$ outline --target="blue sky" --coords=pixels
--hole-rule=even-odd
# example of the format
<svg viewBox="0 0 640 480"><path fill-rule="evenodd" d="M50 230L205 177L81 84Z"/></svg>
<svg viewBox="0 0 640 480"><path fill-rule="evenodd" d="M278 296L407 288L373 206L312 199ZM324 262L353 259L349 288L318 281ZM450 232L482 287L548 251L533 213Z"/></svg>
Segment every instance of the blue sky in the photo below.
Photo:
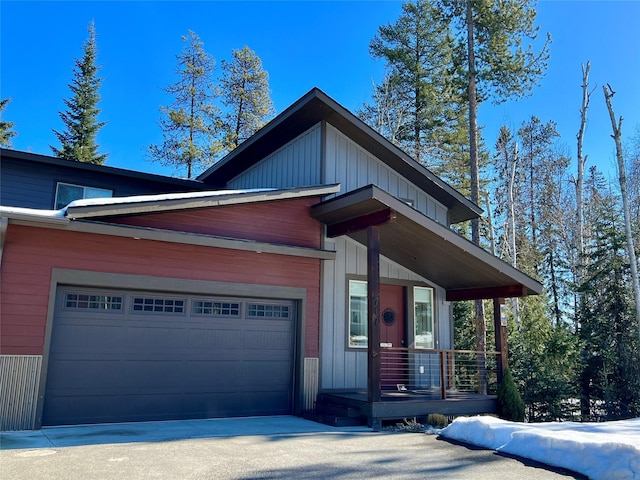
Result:
<svg viewBox="0 0 640 480"><path fill-rule="evenodd" d="M74 58L81 57L88 24L94 19L98 38L98 62L103 82L100 120L108 122L98 135L101 153L109 153L107 165L169 175L173 175L172 169L144 160L147 145L161 142L159 106L170 103L170 99L161 89L175 81L175 56L182 48L180 37L190 29L197 33L217 62L230 58L231 51L247 45L254 50L269 73L272 98L279 113L316 85L352 112L370 98L372 81L380 81L384 65L370 58L367 46L380 25L397 20L401 10L400 1L204 1L183 2L161 1L0 1L0 98L12 97L3 119L16 123L13 149L50 154L49 145L57 145L52 129L64 130L58 112L64 109L63 99L68 98ZM593 91L584 150L589 157L588 165L597 165L614 180L615 146L610 136L611 126L601 87L609 82L617 93L613 100L617 116L624 116L623 137L630 138L640 127L640 1L573 1L543 0L538 3L538 19L541 35L549 31L553 38L548 72L530 98L496 105L482 104L479 114L486 143L493 147L500 125L505 124L515 129L533 114L545 121L555 120L568 154L575 156L581 96L581 64L590 59L592 65L590 81Z"/></svg>

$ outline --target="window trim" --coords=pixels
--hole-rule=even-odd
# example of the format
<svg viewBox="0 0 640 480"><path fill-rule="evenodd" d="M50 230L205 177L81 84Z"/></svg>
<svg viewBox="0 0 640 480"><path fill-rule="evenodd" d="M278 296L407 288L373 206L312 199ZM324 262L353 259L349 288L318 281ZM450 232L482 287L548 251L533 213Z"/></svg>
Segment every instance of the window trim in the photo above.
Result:
<svg viewBox="0 0 640 480"><path fill-rule="evenodd" d="M60 186L66 186L80 188L82 189L82 195L81 199L90 198L112 198L114 191L111 189L86 185L76 184L65 182L58 181L56 182L54 202L54 209L62 209L69 204L58 206L58 203ZM104 192L108 192L110 195L103 197L87 197L87 189L98 190Z"/></svg>
<svg viewBox="0 0 640 480"><path fill-rule="evenodd" d="M352 339L351 331L352 319L351 298L352 300L351 289L352 283L357 283L367 285L367 279L363 280L352 278L347 279L347 302L346 309L347 319L346 332L347 349L366 350L368 347L368 334L364 335L366 338L366 343L358 345L359 344L352 344L351 337ZM365 328L367 328L367 312L365 312L364 320ZM368 299L366 293L364 296L365 306Z"/></svg>
<svg viewBox="0 0 640 480"><path fill-rule="evenodd" d="M411 333L413 337L411 343L415 349L433 350L437 347L436 335L436 325L437 325L435 313L435 289L431 287L419 285L412 285L412 314L413 316ZM418 346L416 338L418 336L416 331L417 329L418 323L416 315L416 306L418 303L416 293L417 288L418 289L426 290L430 292L430 296L431 338L431 346Z"/></svg>

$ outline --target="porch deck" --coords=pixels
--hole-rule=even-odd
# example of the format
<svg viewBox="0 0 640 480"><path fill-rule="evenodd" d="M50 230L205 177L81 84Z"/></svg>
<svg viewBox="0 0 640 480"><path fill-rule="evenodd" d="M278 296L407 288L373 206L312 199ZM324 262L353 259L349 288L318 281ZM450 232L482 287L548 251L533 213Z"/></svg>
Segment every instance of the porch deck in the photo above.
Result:
<svg viewBox="0 0 640 480"><path fill-rule="evenodd" d="M316 412L327 417L333 423L346 418L358 419L362 422L371 425L376 421L395 420L400 420L404 418L425 417L434 412L448 416L494 413L497 411L497 397L493 395L485 395L469 392L447 391L446 399L442 399L441 392L437 390L390 391L382 391L380 402L369 402L366 390L346 391L328 391L319 393L316 406Z"/></svg>

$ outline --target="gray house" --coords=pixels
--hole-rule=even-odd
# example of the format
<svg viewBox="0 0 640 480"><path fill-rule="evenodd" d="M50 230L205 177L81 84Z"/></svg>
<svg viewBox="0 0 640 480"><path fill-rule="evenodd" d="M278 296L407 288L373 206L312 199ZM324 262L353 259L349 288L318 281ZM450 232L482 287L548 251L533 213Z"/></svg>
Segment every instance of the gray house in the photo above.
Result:
<svg viewBox="0 0 640 480"><path fill-rule="evenodd" d="M540 283L456 234L449 226L480 216L481 209L359 120L322 91L313 89L193 182L72 162L2 149L2 203L0 210L0 373L7 388L0 389L0 420L3 429L36 428L42 425L253 415L296 414L331 423L365 421L374 426L385 420L439 413L452 415L492 412L496 407L495 387L507 362L504 326L500 316L501 299L540 293ZM452 301L492 298L495 308L496 347L492 352L454 351Z"/></svg>

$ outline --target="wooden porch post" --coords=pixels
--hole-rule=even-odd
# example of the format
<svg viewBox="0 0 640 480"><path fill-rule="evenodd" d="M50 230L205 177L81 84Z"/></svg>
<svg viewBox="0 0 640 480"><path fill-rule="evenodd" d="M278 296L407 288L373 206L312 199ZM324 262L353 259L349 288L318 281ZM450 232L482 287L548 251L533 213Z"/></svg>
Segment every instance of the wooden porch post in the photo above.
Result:
<svg viewBox="0 0 640 480"><path fill-rule="evenodd" d="M379 271L380 265L379 254L380 250L379 241L379 230L377 226L368 226L366 230L367 236L367 278L368 338L368 402L379 402L381 398L380 348L380 326L379 322L380 310L380 280ZM371 419L374 424L376 419Z"/></svg>
<svg viewBox="0 0 640 480"><path fill-rule="evenodd" d="M497 380L499 385L502 382L504 371L508 366L507 332L507 319L503 307L505 303L505 298L493 298L494 314L495 345L496 351L499 351L501 355L497 362Z"/></svg>

